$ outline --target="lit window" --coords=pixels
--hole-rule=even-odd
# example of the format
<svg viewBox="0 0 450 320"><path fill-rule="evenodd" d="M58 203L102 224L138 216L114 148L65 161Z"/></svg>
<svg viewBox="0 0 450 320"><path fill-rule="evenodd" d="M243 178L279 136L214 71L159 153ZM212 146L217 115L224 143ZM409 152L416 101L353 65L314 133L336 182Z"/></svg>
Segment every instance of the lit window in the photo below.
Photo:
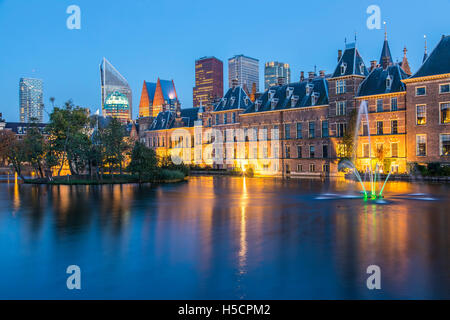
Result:
<svg viewBox="0 0 450 320"><path fill-rule="evenodd" d="M370 157L369 153L370 149L369 150L369 145L370 144L366 143L364 145L363 143L362 153L363 151L362 157L364 158L368 158Z"/></svg>
<svg viewBox="0 0 450 320"><path fill-rule="evenodd" d="M424 105L420 105L416 106L416 113L417 125L425 125L426 123L426 106Z"/></svg>
<svg viewBox="0 0 450 320"><path fill-rule="evenodd" d="M440 137L440 155L443 156L449 156L450 154L450 134L441 134Z"/></svg>
<svg viewBox="0 0 450 320"><path fill-rule="evenodd" d="M310 172L314 172L315 170L315 164L310 164L309 166L309 170Z"/></svg>
<svg viewBox="0 0 450 320"><path fill-rule="evenodd" d="M297 167L297 172L302 172L303 171L302 164L298 164Z"/></svg>
<svg viewBox="0 0 450 320"><path fill-rule="evenodd" d="M416 155L419 156L426 156L426 135L416 135Z"/></svg>
<svg viewBox="0 0 450 320"><path fill-rule="evenodd" d="M343 137L345 133L346 129L346 123L338 123L337 126L337 137Z"/></svg>
<svg viewBox="0 0 450 320"><path fill-rule="evenodd" d="M417 87L416 90L416 96L422 96L426 95L426 87Z"/></svg>
<svg viewBox="0 0 450 320"><path fill-rule="evenodd" d="M290 146L286 145L285 148L285 152L286 158L290 158Z"/></svg>
<svg viewBox="0 0 450 320"><path fill-rule="evenodd" d="M391 157L393 158L397 158L398 156L398 142L392 142L391 145Z"/></svg>
<svg viewBox="0 0 450 320"><path fill-rule="evenodd" d="M445 102L447 103L441 103L440 106L440 123L442 124L446 124L450 123L450 102Z"/></svg>

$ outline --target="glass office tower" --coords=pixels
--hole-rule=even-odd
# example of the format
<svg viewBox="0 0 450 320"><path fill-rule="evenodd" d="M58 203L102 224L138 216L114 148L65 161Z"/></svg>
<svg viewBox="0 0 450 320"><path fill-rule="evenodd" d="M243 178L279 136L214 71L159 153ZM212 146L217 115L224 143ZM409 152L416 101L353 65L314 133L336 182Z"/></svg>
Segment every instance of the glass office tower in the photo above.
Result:
<svg viewBox="0 0 450 320"><path fill-rule="evenodd" d="M291 79L290 74L290 68L289 64L275 61L267 62L265 65L264 75L265 89L266 90L272 86L279 84L279 78L283 79L282 83L286 84L290 83Z"/></svg>
<svg viewBox="0 0 450 320"><path fill-rule="evenodd" d="M251 92L253 83L255 83L257 92L259 89L259 60L242 55L237 55L233 57L228 59L228 74L229 86L231 89L233 80L237 80L237 84L243 87L245 86L249 92L250 90Z"/></svg>
<svg viewBox="0 0 450 320"><path fill-rule="evenodd" d="M43 121L44 104L43 103L43 80L39 79L29 78L20 78L19 85L19 92L20 114L20 122L28 123L33 120L42 123Z"/></svg>
<svg viewBox="0 0 450 320"><path fill-rule="evenodd" d="M102 112L104 116L112 115L108 113L108 109L105 109L105 101L107 97L116 91L123 94L127 97L129 107L127 120L132 120L132 92L130 87L127 81L114 67L106 58L103 58L102 62L100 66L101 84L101 96Z"/></svg>

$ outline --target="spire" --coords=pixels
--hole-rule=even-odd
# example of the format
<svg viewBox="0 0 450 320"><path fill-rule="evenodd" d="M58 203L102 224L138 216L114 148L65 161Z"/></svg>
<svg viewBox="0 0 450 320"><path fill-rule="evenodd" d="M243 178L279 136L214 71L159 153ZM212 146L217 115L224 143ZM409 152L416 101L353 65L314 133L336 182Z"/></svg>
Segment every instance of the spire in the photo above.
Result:
<svg viewBox="0 0 450 320"><path fill-rule="evenodd" d="M411 75L412 74L411 71L408 60L406 55L407 51L406 45L403 50L404 55L401 63L401 67L403 70L407 75Z"/></svg>
<svg viewBox="0 0 450 320"><path fill-rule="evenodd" d="M427 44L426 35L424 35L425 44L424 51L424 55L422 63L426 61L424 60L426 60L428 56L427 51Z"/></svg>
<svg viewBox="0 0 450 320"><path fill-rule="evenodd" d="M391 65L393 61L387 38L387 32L386 23L384 20L383 24L385 25L385 36L382 50L381 55L379 62L383 67L383 69L385 69L390 65Z"/></svg>

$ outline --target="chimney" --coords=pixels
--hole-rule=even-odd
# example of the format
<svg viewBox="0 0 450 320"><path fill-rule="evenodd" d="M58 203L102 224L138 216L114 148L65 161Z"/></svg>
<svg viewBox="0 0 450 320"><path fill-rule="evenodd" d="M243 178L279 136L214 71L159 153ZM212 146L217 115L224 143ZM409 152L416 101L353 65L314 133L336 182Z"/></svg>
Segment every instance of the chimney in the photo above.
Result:
<svg viewBox="0 0 450 320"><path fill-rule="evenodd" d="M370 62L370 71L374 70L376 68L377 64L377 60L373 60L371 61Z"/></svg>
<svg viewBox="0 0 450 320"><path fill-rule="evenodd" d="M325 78L325 70L320 70L319 73L321 78Z"/></svg>
<svg viewBox="0 0 450 320"><path fill-rule="evenodd" d="M304 71L301 71L300 81L303 82L304 80Z"/></svg>
<svg viewBox="0 0 450 320"><path fill-rule="evenodd" d="M238 84L238 79L232 79L231 83L232 81L232 89L235 89Z"/></svg>
<svg viewBox="0 0 450 320"><path fill-rule="evenodd" d="M342 50L338 50L338 60L337 58L338 62L341 60L342 54Z"/></svg>
<svg viewBox="0 0 450 320"><path fill-rule="evenodd" d="M308 79L310 79L310 80L314 78L315 74L312 70L311 72L308 72Z"/></svg>
<svg viewBox="0 0 450 320"><path fill-rule="evenodd" d="M284 85L284 77L279 77L278 76L277 81L278 86L280 86Z"/></svg>

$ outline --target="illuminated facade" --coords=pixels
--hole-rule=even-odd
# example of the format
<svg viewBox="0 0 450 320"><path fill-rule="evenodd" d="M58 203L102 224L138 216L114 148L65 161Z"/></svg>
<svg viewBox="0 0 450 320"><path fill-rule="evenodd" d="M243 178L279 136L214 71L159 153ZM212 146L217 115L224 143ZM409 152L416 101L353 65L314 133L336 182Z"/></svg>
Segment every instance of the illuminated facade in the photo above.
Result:
<svg viewBox="0 0 450 320"><path fill-rule="evenodd" d="M307 78L301 73L300 81L272 86L253 101L241 84L235 79L221 100L212 106L189 109L178 109L174 112L161 111L148 127L141 126L140 136L142 141L163 155L181 154L185 163L230 170L234 168L253 169L256 174L289 177L304 175L324 177L338 174L338 167L341 160L354 157L357 169L362 172L377 167L382 172L406 173L413 162L423 163L438 162L450 165L450 63L450 36L445 36L416 73L411 76L405 49L402 63L393 63L387 39L385 39L379 64L373 59L368 69L355 44L347 44L344 51L339 50L336 68L330 76L326 76L324 71L308 73ZM356 115L362 103L367 103L369 128L364 117L356 133L349 130L356 122ZM352 139L357 136L357 143Z"/></svg>
<svg viewBox="0 0 450 320"><path fill-rule="evenodd" d="M237 55L233 57L228 59L228 72L229 88L231 88L233 80L237 80L237 85L242 86L248 93L254 85L256 87L256 91L259 92L259 60L254 58L249 57L242 55Z"/></svg>
<svg viewBox="0 0 450 320"><path fill-rule="evenodd" d="M125 95L127 98L129 109L128 107L128 112L127 121L132 120L132 92L130 87L127 81L114 67L106 58L103 58L102 62L100 65L101 91L101 98L102 112L105 117L107 115L107 111L105 108L105 102L108 96L109 96L115 91Z"/></svg>
<svg viewBox="0 0 450 320"><path fill-rule="evenodd" d="M176 110L179 105L180 105L173 80L162 80L158 78L156 83L144 81L143 86L141 93L141 97L139 107L139 117L157 117L160 112L169 110L172 111Z"/></svg>
<svg viewBox="0 0 450 320"><path fill-rule="evenodd" d="M19 92L20 114L20 122L28 123L34 120L40 123L44 122L43 121L43 113L44 109L43 98L43 82L41 79L25 78L20 78L19 85Z"/></svg>
<svg viewBox="0 0 450 320"><path fill-rule="evenodd" d="M212 104L214 100L219 99L223 96L223 62L215 57L204 57L195 61L195 86L193 89L193 107L199 107L201 102L204 105Z"/></svg>
<svg viewBox="0 0 450 320"><path fill-rule="evenodd" d="M130 109L127 96L117 91L115 91L108 95L104 104L103 108L105 116L110 116L119 119L123 123L127 123L129 119Z"/></svg>
<svg viewBox="0 0 450 320"><path fill-rule="evenodd" d="M273 61L265 63L264 75L264 79L265 91L271 87L279 84L280 79L282 79L282 84L286 84L291 82L291 75L290 68L289 64L280 62Z"/></svg>

